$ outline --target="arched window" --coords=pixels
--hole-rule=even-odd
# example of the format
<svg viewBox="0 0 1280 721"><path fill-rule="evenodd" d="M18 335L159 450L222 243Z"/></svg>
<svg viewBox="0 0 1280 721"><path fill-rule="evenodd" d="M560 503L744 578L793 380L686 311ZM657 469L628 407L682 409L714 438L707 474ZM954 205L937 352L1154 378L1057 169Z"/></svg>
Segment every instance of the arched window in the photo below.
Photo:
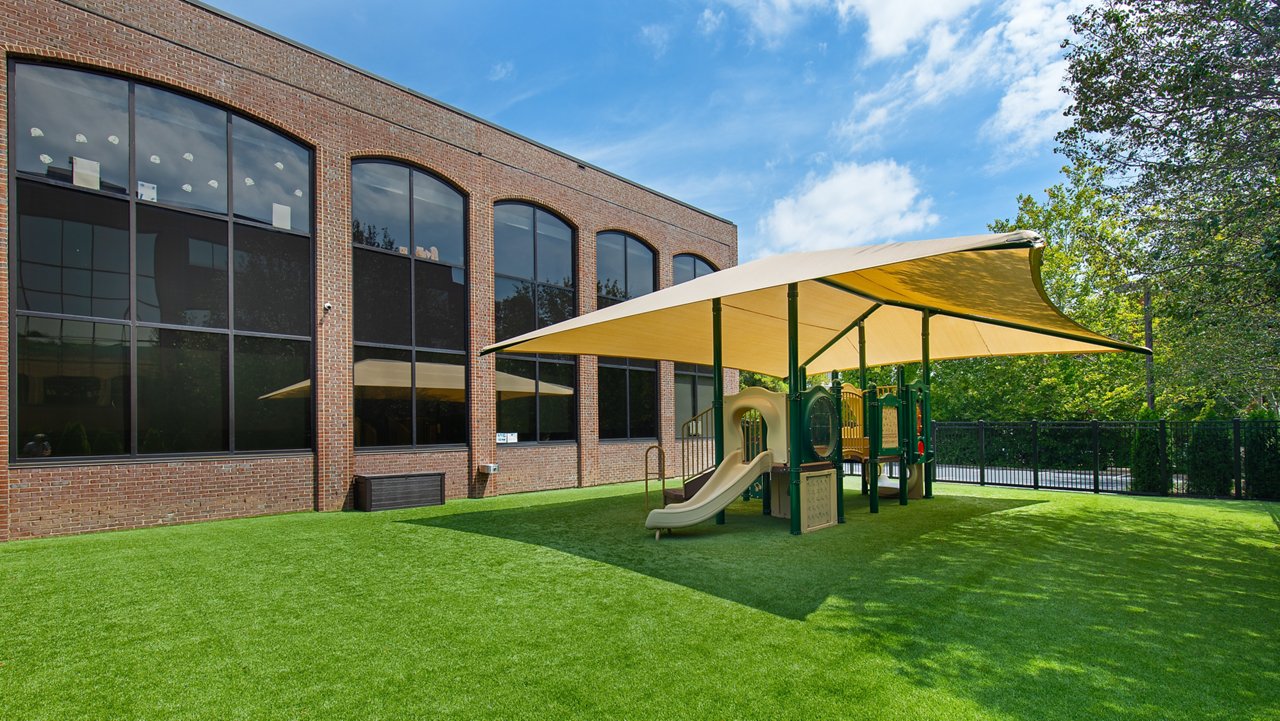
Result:
<svg viewBox="0 0 1280 721"><path fill-rule="evenodd" d="M657 434L658 383L656 362L649 360L601 357L599 361L599 405L598 412L599 436L603 439L654 438ZM602 308L652 292L656 282L655 256L653 250L636 238L619 232L604 232L597 235L597 285L598 307Z"/></svg>
<svg viewBox="0 0 1280 721"><path fill-rule="evenodd" d="M98 456L303 449L312 447L312 414L308 381L312 373L312 152L276 131L218 106L158 87L94 72L21 61L13 65L11 148L14 169L12 267L15 387L12 454L17 457Z"/></svg>
<svg viewBox="0 0 1280 721"><path fill-rule="evenodd" d="M710 407L714 385L712 368L708 366L676 363L675 370L676 431L681 436L685 425L689 420ZM689 253L674 256L673 263L673 284L680 284L711 273L717 270L701 257Z"/></svg>
<svg viewBox="0 0 1280 721"><path fill-rule="evenodd" d="M354 435L356 447L430 446L467 443L467 344L468 298L465 273L466 203L463 194L434 176L397 162L369 160L352 164L353 324Z"/></svg>
<svg viewBox="0 0 1280 721"><path fill-rule="evenodd" d="M545 210L526 203L504 202L494 205L495 325L497 340L503 340L576 316L576 291L574 265L575 234L565 222ZM577 440L576 411L576 360L573 356L499 354L496 359L497 430L500 442L569 441Z"/></svg>
<svg viewBox="0 0 1280 721"><path fill-rule="evenodd" d="M680 284L711 273L716 270L713 266L701 257L690 254L680 254L673 257L673 285Z"/></svg>

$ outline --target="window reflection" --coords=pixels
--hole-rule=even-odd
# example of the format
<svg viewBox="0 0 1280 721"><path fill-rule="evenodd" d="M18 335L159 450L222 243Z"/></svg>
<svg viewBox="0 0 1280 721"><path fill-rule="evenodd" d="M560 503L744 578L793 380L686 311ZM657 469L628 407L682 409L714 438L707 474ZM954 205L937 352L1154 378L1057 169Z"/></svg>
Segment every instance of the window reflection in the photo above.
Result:
<svg viewBox="0 0 1280 721"><path fill-rule="evenodd" d="M464 265L464 249L465 213L463 196L441 181L422 172L414 171L413 180L414 257L459 266Z"/></svg>
<svg viewBox="0 0 1280 721"><path fill-rule="evenodd" d="M97 190L126 194L129 180L129 145L128 85L126 81L80 71L24 63L15 66L15 89L14 96L16 125L12 130L17 149L15 161L18 171Z"/></svg>
<svg viewBox="0 0 1280 721"><path fill-rule="evenodd" d="M235 323L238 330L287 334L302 336L310 335L312 293L311 288L311 245L309 239L237 223L235 227L234 277L236 298Z"/></svg>
<svg viewBox="0 0 1280 721"><path fill-rule="evenodd" d="M413 434L411 397L412 393L411 354L406 350L378 348L356 346L354 350L353 380L354 393L355 445L365 447L388 446L406 446L413 443Z"/></svg>
<svg viewBox="0 0 1280 721"><path fill-rule="evenodd" d="M242 117L234 116L232 120L233 152L233 196L236 217L256 221L286 230L304 233L310 232L310 212L312 193L310 152L306 148L276 132Z"/></svg>
<svg viewBox="0 0 1280 721"><path fill-rule="evenodd" d="M409 255L410 224L409 179L411 174L407 167L385 163L366 162L352 165L352 222L353 242L358 245L392 251L405 255Z"/></svg>
<svg viewBox="0 0 1280 721"><path fill-rule="evenodd" d="M656 364L652 361L621 358L601 358L598 403L599 435L604 439L656 437L656 419L657 397ZM638 239L623 233L608 232L597 235L597 305L601 308L652 292L656 267L654 252Z"/></svg>
<svg viewBox="0 0 1280 721"><path fill-rule="evenodd" d="M165 453L229 450L228 387L228 336L214 333L140 327L137 331L139 452L144 453Z"/></svg>
<svg viewBox="0 0 1280 721"><path fill-rule="evenodd" d="M129 303L129 234L128 205L124 202L27 181L19 181L17 196L17 272L14 277L16 307L25 310L119 319L127 319Z"/></svg>
<svg viewBox="0 0 1280 721"><path fill-rule="evenodd" d="M411 317L408 311L411 279L408 262L386 254L357 252L353 259L353 317L354 337L357 342L372 342L407 346L411 344Z"/></svg>
<svg viewBox="0 0 1280 721"><path fill-rule="evenodd" d="M227 245L227 223L151 207L138 207L137 212L136 249L137 263L137 309L139 320L200 327L226 327L228 302Z"/></svg>
<svg viewBox="0 0 1280 721"><path fill-rule="evenodd" d="M697 256L689 254L682 254L674 257L673 262L673 284L680 284L708 274L716 270L707 261Z"/></svg>
<svg viewBox="0 0 1280 721"><path fill-rule="evenodd" d="M117 455L127 451L128 428L129 326L46 318L18 317L15 322L14 369L16 376L14 404L19 422L12 425L11 444L19 458L58 456Z"/></svg>
<svg viewBox="0 0 1280 721"><path fill-rule="evenodd" d="M138 84L135 89L137 195L139 199L221 213L227 211L227 112L209 105L171 92Z"/></svg>
<svg viewBox="0 0 1280 721"><path fill-rule="evenodd" d="M466 354L430 352L418 352L415 370L416 403L417 407L416 443L420 445L453 444L467 442Z"/></svg>
<svg viewBox="0 0 1280 721"><path fill-rule="evenodd" d="M235 339L234 350L235 390L235 445L238 450L299 449L310 447L312 442L310 377L311 373L311 346L310 342L271 338L242 336Z"/></svg>

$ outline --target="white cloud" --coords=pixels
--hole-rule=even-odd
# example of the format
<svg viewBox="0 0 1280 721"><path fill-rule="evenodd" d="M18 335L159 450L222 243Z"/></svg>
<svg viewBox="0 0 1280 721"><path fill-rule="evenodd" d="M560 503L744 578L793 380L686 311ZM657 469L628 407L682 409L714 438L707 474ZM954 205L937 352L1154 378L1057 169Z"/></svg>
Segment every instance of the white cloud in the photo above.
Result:
<svg viewBox="0 0 1280 721"><path fill-rule="evenodd" d="M509 77L515 72L515 64L511 61L503 61L492 66L487 77L491 81L499 81Z"/></svg>
<svg viewBox="0 0 1280 721"><path fill-rule="evenodd" d="M671 34L670 29L665 26L658 24L650 24L640 28L639 35L640 39L645 45L649 46L655 58L660 58L665 54L668 48Z"/></svg>
<svg viewBox="0 0 1280 721"><path fill-rule="evenodd" d="M833 9L830 0L723 0L726 4L747 17L752 30L752 38L761 41L768 47L773 47L803 23L813 11Z"/></svg>
<svg viewBox="0 0 1280 721"><path fill-rule="evenodd" d="M926 35L929 29L941 23L948 23L962 16L982 0L894 0L888 3L884 0L836 0L837 11L842 21L848 22L853 16L863 17L867 24L866 38L872 58L888 57L904 53L912 42Z"/></svg>
<svg viewBox="0 0 1280 721"><path fill-rule="evenodd" d="M899 74L879 88L857 98L849 115L837 128L857 149L874 141L882 129L899 120L982 86L1004 87L995 113L984 124L982 136L1000 147L1001 160L993 165L1009 165L1044 146L1065 123L1061 114L1069 99L1058 91L1066 68L1059 42L1069 34L1068 15L1080 8L1078 0L1005 0L996 10L996 21L981 29L973 29L972 4L966 0L951 0L939 4L926 22L908 22L898 17L898 5L881 7L870 0L839 0L866 16L872 56L892 51L892 42L901 47L922 36L926 45L907 72Z"/></svg>
<svg viewBox="0 0 1280 721"><path fill-rule="evenodd" d="M698 27L700 32L705 35L711 35L715 33L722 24L725 17L724 11L717 11L713 12L711 8L707 7L703 11L698 20Z"/></svg>
<svg viewBox="0 0 1280 721"><path fill-rule="evenodd" d="M937 223L940 218L931 211L932 199L923 195L921 188L909 169L891 160L880 160L866 164L850 163L837 164L822 178L812 172L793 193L776 201L770 211L759 223L765 253L826 249L869 243L919 232Z"/></svg>

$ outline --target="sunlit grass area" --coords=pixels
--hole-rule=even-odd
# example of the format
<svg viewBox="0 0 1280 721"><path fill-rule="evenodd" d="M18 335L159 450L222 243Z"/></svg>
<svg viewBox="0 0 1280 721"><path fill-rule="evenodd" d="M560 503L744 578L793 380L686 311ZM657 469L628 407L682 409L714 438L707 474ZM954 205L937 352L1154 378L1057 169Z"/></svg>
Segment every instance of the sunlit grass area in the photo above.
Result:
<svg viewBox="0 0 1280 721"><path fill-rule="evenodd" d="M377 513L303 514L0 544L0 719L320 718L943 719L1280 719L1280 537L1274 504L1130 498L941 485L937 498L867 514L866 498L849 490L847 524L803 537L789 536L785 522L761 516L759 502L734 504L725 526L703 525L656 541L644 528L640 487L632 485L452 502L443 507Z"/></svg>

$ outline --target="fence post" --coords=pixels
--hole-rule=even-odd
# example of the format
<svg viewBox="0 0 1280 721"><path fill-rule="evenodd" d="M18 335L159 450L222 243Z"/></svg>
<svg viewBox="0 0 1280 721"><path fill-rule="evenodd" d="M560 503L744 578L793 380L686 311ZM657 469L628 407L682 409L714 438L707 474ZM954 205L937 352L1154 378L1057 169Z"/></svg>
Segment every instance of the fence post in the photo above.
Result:
<svg viewBox="0 0 1280 721"><path fill-rule="evenodd" d="M1242 449L1241 419L1235 417L1232 422L1233 428L1233 468L1235 488L1235 498L1239 499L1243 498L1241 453Z"/></svg>
<svg viewBox="0 0 1280 721"><path fill-rule="evenodd" d="M978 423L979 461L979 485L985 485L985 421L981 420Z"/></svg>
<svg viewBox="0 0 1280 721"><path fill-rule="evenodd" d="M1040 469L1038 421L1032 421L1033 448L1032 452L1033 489L1039 490L1040 484L1039 471Z"/></svg>
<svg viewBox="0 0 1280 721"><path fill-rule="evenodd" d="M1100 435L1099 422L1096 420L1091 421L1093 456L1093 493L1100 493Z"/></svg>
<svg viewBox="0 0 1280 721"><path fill-rule="evenodd" d="M1159 419L1158 434L1159 455L1158 462L1161 475L1161 483L1168 486L1167 493L1171 495L1176 491L1173 482L1172 465L1169 457L1168 448L1167 421L1164 419Z"/></svg>

